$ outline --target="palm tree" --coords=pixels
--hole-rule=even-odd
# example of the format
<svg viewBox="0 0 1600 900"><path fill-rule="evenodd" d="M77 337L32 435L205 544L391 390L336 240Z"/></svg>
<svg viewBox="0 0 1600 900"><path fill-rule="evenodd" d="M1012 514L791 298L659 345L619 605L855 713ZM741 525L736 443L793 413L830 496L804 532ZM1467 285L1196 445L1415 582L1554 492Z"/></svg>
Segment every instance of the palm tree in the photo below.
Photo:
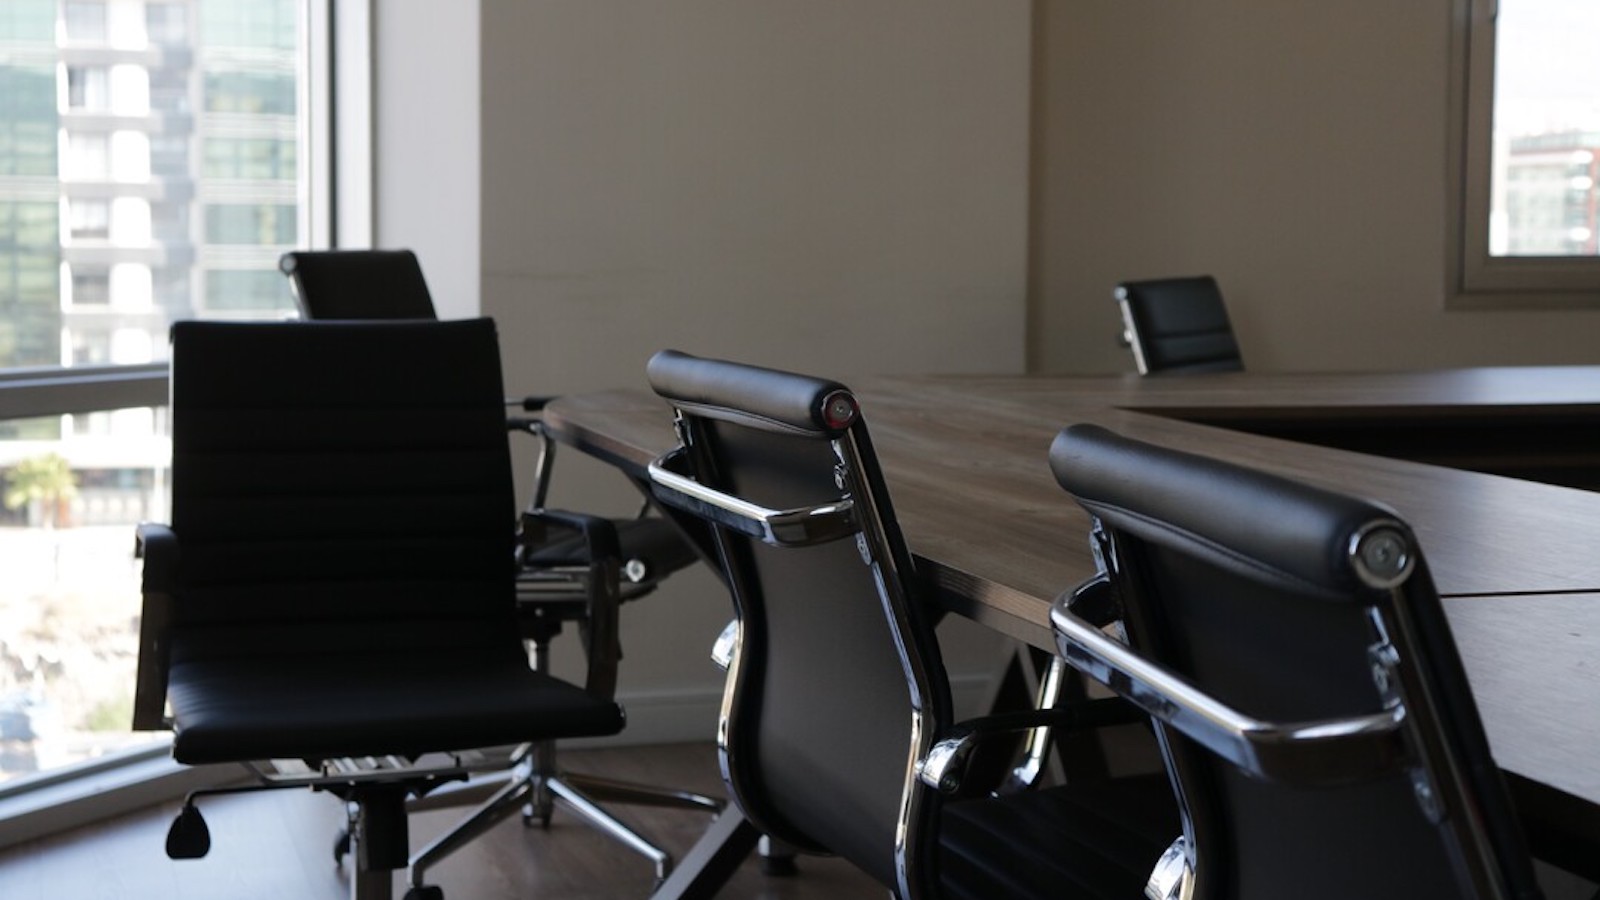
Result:
<svg viewBox="0 0 1600 900"><path fill-rule="evenodd" d="M54 528L61 502L76 496L76 477L66 459L52 452L44 455L20 461L6 473L4 499L5 508L14 510L36 501L40 501L44 511L45 528Z"/></svg>

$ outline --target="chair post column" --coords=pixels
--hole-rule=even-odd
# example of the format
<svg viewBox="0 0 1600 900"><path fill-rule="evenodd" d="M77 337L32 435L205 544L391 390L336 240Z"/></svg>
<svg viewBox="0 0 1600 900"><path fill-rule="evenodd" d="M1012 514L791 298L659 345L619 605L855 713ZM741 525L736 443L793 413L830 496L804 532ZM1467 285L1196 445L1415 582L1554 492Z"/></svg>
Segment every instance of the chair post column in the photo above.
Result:
<svg viewBox="0 0 1600 900"><path fill-rule="evenodd" d="M352 900L390 900L392 893L393 870L405 868L409 863L409 839L406 800L408 789L402 785L378 784L357 789L352 798L357 805L357 822L353 830L355 871L352 876Z"/></svg>

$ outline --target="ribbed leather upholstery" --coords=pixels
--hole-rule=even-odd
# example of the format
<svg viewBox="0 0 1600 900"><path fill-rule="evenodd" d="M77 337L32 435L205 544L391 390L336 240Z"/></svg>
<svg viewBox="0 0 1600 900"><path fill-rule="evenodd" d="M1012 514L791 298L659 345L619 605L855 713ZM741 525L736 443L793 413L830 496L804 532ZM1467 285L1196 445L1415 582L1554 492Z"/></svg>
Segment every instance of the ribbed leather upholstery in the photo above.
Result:
<svg viewBox="0 0 1600 900"><path fill-rule="evenodd" d="M1143 364L1143 374L1242 371L1243 363L1218 283L1210 276L1191 277L1124 282L1115 288L1115 296L1125 307L1129 335Z"/></svg>
<svg viewBox="0 0 1600 900"><path fill-rule="evenodd" d="M841 855L905 898L941 895L980 898L1137 896L1159 853L1177 833L1177 821L1164 775L1152 795L1146 782L1136 798L1110 793L1101 799L1111 805L1153 799L1156 837L1142 828L1102 829L1117 813L1099 814L1072 794L1052 792L1020 801L947 804L909 774L909 763L953 725L948 683L934 630L934 612L924 601L863 421L844 386L828 380L663 350L648 365L649 382L685 416L690 471L701 482L773 510L835 503L847 494L862 517L880 524L883 544L866 537L883 574L883 592L853 536L804 547L774 547L730 529L718 530L720 552L742 628L742 644L729 678L724 767L732 794L749 819L764 832L801 850ZM855 448L860 466L846 471L832 445L834 437ZM907 808L905 858L896 855L902 804Z"/></svg>
<svg viewBox="0 0 1600 900"><path fill-rule="evenodd" d="M1021 793L1000 799L992 798L946 803L940 826L940 896L949 900L991 900L995 898L1075 898L1079 900L1124 900L1141 897L1157 852L1172 841L1179 829L1169 781L1165 774L1128 776L1109 781L1072 781L1069 786Z"/></svg>
<svg viewBox="0 0 1600 900"><path fill-rule="evenodd" d="M1198 853L1196 898L1365 898L1474 897L1470 869L1500 884L1504 897L1537 897L1530 862L1421 551L1395 512L1380 505L1224 463L1120 437L1094 425L1065 428L1051 448L1050 463L1058 480L1108 530L1116 563L1112 576L1131 645L1224 703L1258 719L1287 723L1364 715L1384 709L1369 649L1385 634L1400 660L1390 682L1405 685L1406 721L1417 727L1413 764L1427 767L1446 819L1430 822L1404 769L1333 786L1267 781L1251 776L1174 730L1169 762L1193 816L1192 838ZM1351 548L1369 526L1400 536L1415 566L1394 589L1369 586L1352 563ZM1458 830L1477 820L1483 824L1484 849Z"/></svg>
<svg viewBox="0 0 1600 900"><path fill-rule="evenodd" d="M175 758L186 763L463 749L548 737L611 734L623 727L621 709L528 668L514 617L513 498L495 330L487 319L461 322L287 323L177 323L172 332L173 429L172 528L180 542L169 693L176 720Z"/></svg>

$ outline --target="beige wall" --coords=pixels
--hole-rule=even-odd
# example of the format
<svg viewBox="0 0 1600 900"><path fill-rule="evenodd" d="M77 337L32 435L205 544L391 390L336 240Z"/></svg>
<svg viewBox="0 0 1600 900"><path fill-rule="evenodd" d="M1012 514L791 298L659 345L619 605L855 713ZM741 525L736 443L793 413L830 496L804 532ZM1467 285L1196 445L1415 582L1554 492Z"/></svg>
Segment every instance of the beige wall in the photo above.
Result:
<svg viewBox="0 0 1600 900"><path fill-rule="evenodd" d="M1017 372L1023 368L1027 224L1028 6L1025 0L814 0L804 3L686 0L658 4L613 0L483 0L481 7L482 311L499 321L509 385L549 392L642 385L644 362L664 346L833 375L918 371ZM675 577L662 592L625 610L622 691L635 737L708 737L721 681L706 653L732 609L720 584L700 572ZM614 474L568 451L559 462L559 503L624 512L638 496ZM951 624L957 686L979 691L991 667L993 640L964 622Z"/></svg>
<svg viewBox="0 0 1600 900"><path fill-rule="evenodd" d="M1445 310L1448 202L1451 0L1397 3L1392 0L1219 0L1179 4L1166 0L1039 0L1033 301L1029 344L1033 368L1047 372L1132 370L1130 357L1113 342L1119 326L1111 288L1120 279L1210 272L1220 279L1250 368L1281 370L1396 369L1485 364L1600 362L1600 312Z"/></svg>

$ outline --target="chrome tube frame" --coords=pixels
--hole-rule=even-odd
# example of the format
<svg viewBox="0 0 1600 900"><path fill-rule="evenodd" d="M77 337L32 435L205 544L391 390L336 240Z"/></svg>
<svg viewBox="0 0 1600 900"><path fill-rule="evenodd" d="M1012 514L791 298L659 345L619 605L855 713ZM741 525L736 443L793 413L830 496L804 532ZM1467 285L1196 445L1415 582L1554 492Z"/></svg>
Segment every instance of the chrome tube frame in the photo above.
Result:
<svg viewBox="0 0 1600 900"><path fill-rule="evenodd" d="M662 502L775 546L800 547L824 543L852 535L859 530L852 500L846 498L834 503L786 510L773 510L711 488L670 469L683 452L679 449L648 465L648 473Z"/></svg>
<svg viewBox="0 0 1600 900"><path fill-rule="evenodd" d="M1406 706L1396 700L1388 703L1383 711L1367 715L1289 723L1265 722L1234 709L1110 637L1057 602L1050 615L1060 652L1069 664L1107 686L1155 718L1181 732L1245 772L1266 780L1305 785L1346 783L1404 769L1408 755L1402 730L1406 720Z"/></svg>

